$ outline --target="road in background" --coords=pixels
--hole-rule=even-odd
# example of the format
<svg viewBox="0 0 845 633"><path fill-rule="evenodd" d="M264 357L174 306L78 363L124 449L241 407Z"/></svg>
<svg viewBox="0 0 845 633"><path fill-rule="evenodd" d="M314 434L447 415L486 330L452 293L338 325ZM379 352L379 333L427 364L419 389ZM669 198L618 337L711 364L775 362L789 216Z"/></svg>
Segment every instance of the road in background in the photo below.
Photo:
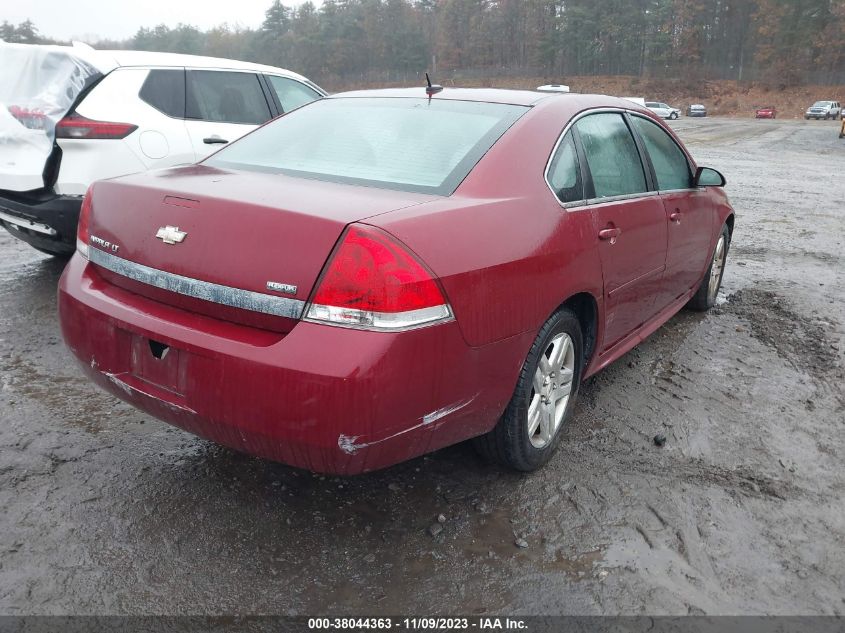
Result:
<svg viewBox="0 0 845 633"><path fill-rule="evenodd" d="M723 170L738 216L719 306L707 315L683 311L638 348L584 385L576 415L551 463L537 474L515 475L483 463L466 444L376 473L349 479L319 476L237 454L154 420L100 391L84 378L60 340L54 291L63 265L0 233L0 549L0 614L88 614L350 613L361 614L496 613L845 614L845 393L842 368L845 345L845 213L844 142L837 139L838 122L683 119L672 123L700 163ZM657 432L669 437L663 449L651 442ZM444 516L441 533L430 527Z"/></svg>

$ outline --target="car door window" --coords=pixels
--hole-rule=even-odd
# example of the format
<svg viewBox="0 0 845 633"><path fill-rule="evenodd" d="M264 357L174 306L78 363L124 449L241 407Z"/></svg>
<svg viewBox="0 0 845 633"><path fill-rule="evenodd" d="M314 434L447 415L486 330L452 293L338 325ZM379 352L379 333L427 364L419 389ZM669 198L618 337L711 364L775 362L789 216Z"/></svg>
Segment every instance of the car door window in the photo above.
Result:
<svg viewBox="0 0 845 633"><path fill-rule="evenodd" d="M276 94L284 113L302 106L322 97L318 92L298 81L288 78L270 75L269 74L268 78L272 87Z"/></svg>
<svg viewBox="0 0 845 633"><path fill-rule="evenodd" d="M641 117L633 116L632 120L644 143L656 175L658 188L662 191L689 188L691 183L691 174L686 156L670 136L656 124Z"/></svg>
<svg viewBox="0 0 845 633"><path fill-rule="evenodd" d="M258 125L265 122L271 118L269 107L256 74L252 73L197 70L190 70L188 74L186 112L187 118L209 121Z"/></svg>
<svg viewBox="0 0 845 633"><path fill-rule="evenodd" d="M185 72L183 68L177 69L151 69L139 92L139 96L141 100L165 114L172 117L185 118Z"/></svg>
<svg viewBox="0 0 845 633"><path fill-rule="evenodd" d="M548 176L548 182L555 194L562 203L578 202L584 199L584 195L579 162L573 138L572 132L567 132L560 143L549 167Z"/></svg>
<svg viewBox="0 0 845 633"><path fill-rule="evenodd" d="M600 198L641 193L648 191L644 170L636 144L621 113L600 113L587 116L579 120L576 125L582 144L591 176L595 197Z"/></svg>

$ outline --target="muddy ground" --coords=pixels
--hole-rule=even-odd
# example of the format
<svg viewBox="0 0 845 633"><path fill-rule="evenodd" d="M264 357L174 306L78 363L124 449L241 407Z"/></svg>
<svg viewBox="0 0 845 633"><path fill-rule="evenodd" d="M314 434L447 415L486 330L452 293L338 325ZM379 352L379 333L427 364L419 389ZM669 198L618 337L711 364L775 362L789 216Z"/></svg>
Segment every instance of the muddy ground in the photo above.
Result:
<svg viewBox="0 0 845 633"><path fill-rule="evenodd" d="M637 349L586 384L574 419L554 460L542 471L524 477L484 464L468 446L459 446L377 473L350 479L317 476L234 453L145 416L89 384L60 341L54 291L63 266L0 234L0 614L434 613L597 614L845 614L845 393L842 368L845 345L845 208L845 141L837 140L833 122L684 119L674 124L700 163L723 169L738 217L719 307L706 315L683 311ZM429 528L441 513L446 519L441 533L432 538ZM657 432L669 437L663 449L651 442Z"/></svg>

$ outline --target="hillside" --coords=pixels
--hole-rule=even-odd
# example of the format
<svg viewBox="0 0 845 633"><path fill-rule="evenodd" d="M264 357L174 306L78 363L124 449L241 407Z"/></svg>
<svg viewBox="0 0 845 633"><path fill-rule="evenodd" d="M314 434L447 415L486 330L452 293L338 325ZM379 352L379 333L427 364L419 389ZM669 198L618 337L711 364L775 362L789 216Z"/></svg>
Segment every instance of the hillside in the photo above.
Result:
<svg viewBox="0 0 845 633"><path fill-rule="evenodd" d="M752 116L755 107L775 105L781 118L801 118L806 108L815 101L824 99L845 101L845 86L823 86L809 85L779 89L773 89L760 84L727 80L699 81L664 79L653 79L623 76L581 76L566 78L542 77L464 79L437 79L444 85L459 85L465 87L491 87L529 89L548 83L563 83L569 85L573 92L606 94L642 97L648 100L662 101L684 109L689 103L703 103L710 114L725 116ZM408 83L347 83L329 86L333 91L364 88L397 87Z"/></svg>

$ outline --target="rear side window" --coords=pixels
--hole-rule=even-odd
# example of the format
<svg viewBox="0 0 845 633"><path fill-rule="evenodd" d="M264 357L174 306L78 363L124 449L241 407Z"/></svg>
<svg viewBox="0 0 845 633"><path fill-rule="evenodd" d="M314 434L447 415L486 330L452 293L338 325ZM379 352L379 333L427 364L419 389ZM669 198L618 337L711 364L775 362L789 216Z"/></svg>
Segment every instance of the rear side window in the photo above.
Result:
<svg viewBox="0 0 845 633"><path fill-rule="evenodd" d="M311 102L322 97L319 93L300 82L292 79L270 75L268 78L272 87L275 92L282 107L283 112L288 112L301 106Z"/></svg>
<svg viewBox="0 0 845 633"><path fill-rule="evenodd" d="M222 167L284 174L304 178L442 195L450 195L496 141L528 109L521 106L440 99L350 97L320 99L281 117L214 154L205 164Z"/></svg>
<svg viewBox="0 0 845 633"><path fill-rule="evenodd" d="M635 194L648 191L642 163L634 140L621 114L615 113L600 113L583 117L576 125L582 142L594 189L594 197L599 198Z"/></svg>
<svg viewBox="0 0 845 633"><path fill-rule="evenodd" d="M561 142L549 168L548 181L555 194L562 203L576 202L584 199L584 195L577 152L571 132L567 132Z"/></svg>
<svg viewBox="0 0 845 633"><path fill-rule="evenodd" d="M209 121L258 125L270 119L270 111L257 75L252 73L197 70L190 70L187 74L187 93L186 114L187 118Z"/></svg>
<svg viewBox="0 0 845 633"><path fill-rule="evenodd" d="M690 187L691 181L691 175L688 163L685 155L672 138L656 124L641 117L632 117L635 126L643 140L657 178L658 189L663 190L685 189Z"/></svg>
<svg viewBox="0 0 845 633"><path fill-rule="evenodd" d="M180 118L185 118L185 69L153 69L149 73L139 93L140 99L168 116Z"/></svg>

